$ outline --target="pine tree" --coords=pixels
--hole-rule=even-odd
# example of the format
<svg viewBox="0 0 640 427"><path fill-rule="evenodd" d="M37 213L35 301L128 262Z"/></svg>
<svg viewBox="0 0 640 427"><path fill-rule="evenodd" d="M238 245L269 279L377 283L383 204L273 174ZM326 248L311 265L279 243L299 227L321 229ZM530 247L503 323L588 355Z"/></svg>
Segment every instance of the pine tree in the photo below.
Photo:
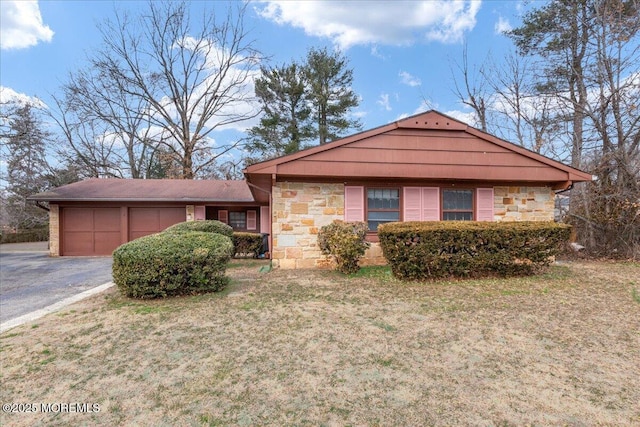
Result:
<svg viewBox="0 0 640 427"><path fill-rule="evenodd" d="M313 126L304 75L301 68L297 63L272 68L261 67L261 78L256 79L255 86L255 92L263 107L264 114L260 120L260 124L250 129L249 134L250 142L247 146L251 152L261 153L263 157L269 158L294 153L305 147L304 143L314 138L317 133Z"/></svg>
<svg viewBox="0 0 640 427"><path fill-rule="evenodd" d="M7 161L7 181L5 207L9 222L15 229L28 229L45 225L47 218L46 212L25 200L29 196L45 190L47 186L47 175L50 171L46 156L47 142L50 138L50 134L44 129L42 121L31 104L26 104L17 108L9 120L8 134L5 140L8 154Z"/></svg>
<svg viewBox="0 0 640 427"><path fill-rule="evenodd" d="M351 129L361 129L361 124L359 120L348 117L350 111L359 105L359 99L351 87L353 80L353 70L348 68L347 59L339 52L330 53L326 48L320 49L311 48L308 52L304 69L304 73L309 85L309 97L314 109L317 121L319 141L321 145L336 139Z"/></svg>

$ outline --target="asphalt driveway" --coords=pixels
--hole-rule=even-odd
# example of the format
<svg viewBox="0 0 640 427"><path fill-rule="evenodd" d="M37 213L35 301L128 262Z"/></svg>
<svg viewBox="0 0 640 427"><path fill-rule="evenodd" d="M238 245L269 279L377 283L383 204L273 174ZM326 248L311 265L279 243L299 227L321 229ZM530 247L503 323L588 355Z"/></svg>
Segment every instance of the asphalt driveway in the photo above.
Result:
<svg viewBox="0 0 640 427"><path fill-rule="evenodd" d="M6 244L0 245L0 324L4 322L49 306L64 299L108 282L112 281L111 267L112 263L112 257L67 257L53 258L48 256L46 242L36 244Z"/></svg>

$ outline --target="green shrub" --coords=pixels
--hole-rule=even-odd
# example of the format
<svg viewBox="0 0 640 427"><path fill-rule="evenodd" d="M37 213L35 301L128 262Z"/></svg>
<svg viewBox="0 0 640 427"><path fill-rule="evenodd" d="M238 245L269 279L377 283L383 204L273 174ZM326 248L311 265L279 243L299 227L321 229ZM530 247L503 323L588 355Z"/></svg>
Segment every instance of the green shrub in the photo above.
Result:
<svg viewBox="0 0 640 427"><path fill-rule="evenodd" d="M364 254L369 245L365 240L367 229L367 224L362 222L347 223L336 221L331 224L321 227L318 236L318 243L321 250L324 254L333 256L336 262L336 269L341 272L347 274L356 273L359 269L359 260Z"/></svg>
<svg viewBox="0 0 640 427"><path fill-rule="evenodd" d="M445 221L441 222L416 222L390 223L382 225L377 229L383 254L390 265L395 277L405 280L418 280L449 277L479 277L493 275L507 276L533 274L539 267L548 265L559 250L561 245L569 240L570 226L549 222L523 222L505 223Z"/></svg>
<svg viewBox="0 0 640 427"><path fill-rule="evenodd" d="M113 278L120 291L128 297L141 298L152 298L201 293L221 290L226 284L225 269L234 249L230 238L220 234L208 232L187 231L178 233L173 232L148 235L124 244L117 248L113 254Z"/></svg>
<svg viewBox="0 0 640 427"><path fill-rule="evenodd" d="M189 221L178 223L167 228L164 232L176 232L197 231L221 234L231 238L233 237L233 231L232 227L217 220L199 220L197 221Z"/></svg>
<svg viewBox="0 0 640 427"><path fill-rule="evenodd" d="M31 230L15 233L2 233L0 237L0 243L14 243L33 242L48 241L49 237L49 229L47 226L42 228L32 229Z"/></svg>
<svg viewBox="0 0 640 427"><path fill-rule="evenodd" d="M233 238L234 250L235 256L245 256L249 255L253 257L258 257L262 248L263 238L262 234L245 232L233 232Z"/></svg>

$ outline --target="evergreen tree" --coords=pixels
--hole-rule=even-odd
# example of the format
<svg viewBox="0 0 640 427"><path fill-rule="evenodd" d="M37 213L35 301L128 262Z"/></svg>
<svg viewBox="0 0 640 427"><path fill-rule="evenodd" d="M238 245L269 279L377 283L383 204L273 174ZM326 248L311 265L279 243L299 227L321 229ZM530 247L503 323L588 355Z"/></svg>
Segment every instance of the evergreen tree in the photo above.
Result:
<svg viewBox="0 0 640 427"><path fill-rule="evenodd" d="M251 152L259 152L264 157L270 158L293 153L303 148L304 142L316 137L316 133L311 120L311 109L309 105L304 76L301 68L296 62L274 68L261 67L261 78L256 79L255 86L256 97L262 102L264 112L259 125L253 127L249 132L250 141L248 147Z"/></svg>
<svg viewBox="0 0 640 427"><path fill-rule="evenodd" d="M348 118L349 111L359 105L359 99L351 87L353 80L353 70L348 68L348 60L339 52L330 53L326 48L320 49L313 48L308 51L304 72L308 84L310 101L314 109L317 121L319 141L321 145L336 139L351 129L361 129L360 120Z"/></svg>
<svg viewBox="0 0 640 427"><path fill-rule="evenodd" d="M46 157L46 148L50 135L43 127L43 123L33 107L28 103L17 108L9 120L8 135L4 138L7 154L6 196L3 200L9 224L16 229L28 229L45 225L47 221L46 212L25 200L29 196L47 189L47 175L49 171L49 167Z"/></svg>
<svg viewBox="0 0 640 427"><path fill-rule="evenodd" d="M344 135L349 130L362 128L358 120L349 118L350 111L359 105L359 99L351 87L353 80L353 70L348 68L347 60L340 52L329 53L327 49L310 49L303 64L293 63L274 68L262 67L260 76L255 83L255 94L262 104L264 114L259 124L250 129L248 148L251 154L257 156L249 158L249 163L296 152L310 145L315 138L322 144L336 139Z"/></svg>

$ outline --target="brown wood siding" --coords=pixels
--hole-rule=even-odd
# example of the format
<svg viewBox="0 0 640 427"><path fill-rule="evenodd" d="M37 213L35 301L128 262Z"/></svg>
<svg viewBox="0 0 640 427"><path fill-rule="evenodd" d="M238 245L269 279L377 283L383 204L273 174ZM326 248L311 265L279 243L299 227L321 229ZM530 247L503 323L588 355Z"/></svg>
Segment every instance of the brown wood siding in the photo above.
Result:
<svg viewBox="0 0 640 427"><path fill-rule="evenodd" d="M69 207L61 208L61 255L70 256L89 256L110 255L121 243L121 231L120 208Z"/></svg>
<svg viewBox="0 0 640 427"><path fill-rule="evenodd" d="M277 174L293 176L374 177L388 177L399 178L513 181L516 177L520 180L534 182L567 181L568 173L559 169L550 168L547 164L463 131L453 130L396 129L385 133L372 136L329 150L319 152L277 165Z"/></svg>
<svg viewBox="0 0 640 427"><path fill-rule="evenodd" d="M343 177L388 177L410 179L453 179L457 180L508 181L513 182L515 176L520 181L541 182L565 181L568 174L559 170L551 170L543 165L531 167L518 165L510 166L464 165L456 164L444 165L440 164L428 165L412 163L389 163L384 161L363 163L334 161L335 162L318 162L299 160L298 162L279 166L278 174L289 175L303 175L307 177L320 177L324 176Z"/></svg>
<svg viewBox="0 0 640 427"><path fill-rule="evenodd" d="M186 220L186 211L185 207L152 207L144 208L129 208L129 241L143 236L159 232L172 225Z"/></svg>

